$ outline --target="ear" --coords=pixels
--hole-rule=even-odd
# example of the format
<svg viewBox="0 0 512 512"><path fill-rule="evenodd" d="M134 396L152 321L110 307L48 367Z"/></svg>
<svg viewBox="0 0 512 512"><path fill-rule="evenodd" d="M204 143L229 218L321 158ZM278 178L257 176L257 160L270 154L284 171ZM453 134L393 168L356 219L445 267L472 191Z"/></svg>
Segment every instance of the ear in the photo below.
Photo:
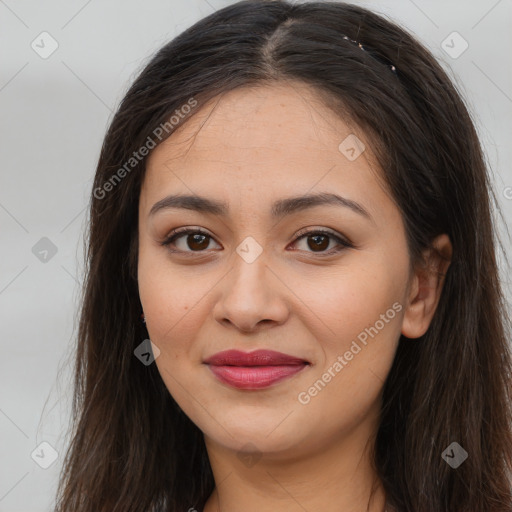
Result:
<svg viewBox="0 0 512 512"><path fill-rule="evenodd" d="M442 234L435 238L431 248L426 249L423 253L423 261L415 271L411 281L408 302L403 319L401 333L408 338L417 338L426 333L436 310L441 294L446 274L452 258L452 244L447 234Z"/></svg>

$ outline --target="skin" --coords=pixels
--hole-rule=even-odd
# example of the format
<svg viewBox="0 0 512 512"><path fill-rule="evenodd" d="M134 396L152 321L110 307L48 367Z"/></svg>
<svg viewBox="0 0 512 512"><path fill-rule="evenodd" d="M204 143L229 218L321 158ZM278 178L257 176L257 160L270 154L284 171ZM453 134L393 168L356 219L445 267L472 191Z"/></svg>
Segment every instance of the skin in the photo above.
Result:
<svg viewBox="0 0 512 512"><path fill-rule="evenodd" d="M436 309L443 283L434 272L445 273L448 264L431 252L424 252L431 271L411 269L402 216L379 178L380 171L365 135L329 110L308 86L298 83L283 82L233 90L202 107L150 154L139 203L139 292L151 341L162 351L155 362L170 393L193 422L202 430L217 487L203 509L208 512L314 511L383 512L386 496L370 462L374 436L377 431L383 384L390 369L401 334L413 339L425 333ZM263 347L309 360L311 365L292 377L261 390L238 390L219 381L202 361L213 354L231 348L249 352ZM324 204L274 220L269 213L274 200L316 192L336 193L360 204L371 215L370 219L346 207ZM306 405L297 400L346 352L364 329L374 325L396 302L402 307L361 349ZM150 216L151 206L171 193L203 195L227 203L230 213L225 217L182 209L164 209ZM350 241L354 246L324 257L339 244L331 237L319 249L315 249L314 230L324 228ZM174 228L201 228L211 236L199 244L185 234L166 247L160 244ZM352 162L337 147L354 132L367 149ZM235 251L246 237L252 237L263 250L250 264ZM452 253L448 236L440 235L433 244L448 259ZM297 232L307 227L314 235L298 238Z"/></svg>

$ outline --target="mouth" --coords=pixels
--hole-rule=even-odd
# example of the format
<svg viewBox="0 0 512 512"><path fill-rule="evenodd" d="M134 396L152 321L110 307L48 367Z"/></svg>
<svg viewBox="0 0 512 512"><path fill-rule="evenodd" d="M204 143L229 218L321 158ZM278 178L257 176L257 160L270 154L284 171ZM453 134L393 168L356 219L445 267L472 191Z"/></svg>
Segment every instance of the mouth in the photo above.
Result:
<svg viewBox="0 0 512 512"><path fill-rule="evenodd" d="M203 362L208 365L214 376L222 382L238 389L262 389L293 376L312 364L307 360L278 352L266 350L259 350L249 353L233 350L228 350L214 355Z"/></svg>

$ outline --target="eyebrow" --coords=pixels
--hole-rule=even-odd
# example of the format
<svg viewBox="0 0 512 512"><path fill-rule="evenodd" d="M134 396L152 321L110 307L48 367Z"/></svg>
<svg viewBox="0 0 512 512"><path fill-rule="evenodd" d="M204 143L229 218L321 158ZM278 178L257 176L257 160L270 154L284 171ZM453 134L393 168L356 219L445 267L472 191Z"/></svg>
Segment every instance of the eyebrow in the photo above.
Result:
<svg viewBox="0 0 512 512"><path fill-rule="evenodd" d="M273 218L278 218L318 206L331 205L348 208L360 215L372 220L371 214L357 202L332 193L317 193L293 197L286 198L275 201L272 205L271 214ZM149 217L162 210L175 208L193 210L202 213L212 214L218 216L227 216L229 208L226 203L205 197L194 195L170 195L154 204L149 213Z"/></svg>

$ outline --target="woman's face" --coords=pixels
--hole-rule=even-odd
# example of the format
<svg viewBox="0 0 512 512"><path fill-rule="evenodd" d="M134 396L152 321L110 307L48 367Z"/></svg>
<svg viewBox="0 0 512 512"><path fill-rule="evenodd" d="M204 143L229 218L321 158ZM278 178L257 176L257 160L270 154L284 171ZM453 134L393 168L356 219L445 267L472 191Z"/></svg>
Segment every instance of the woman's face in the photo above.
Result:
<svg viewBox="0 0 512 512"><path fill-rule="evenodd" d="M363 133L356 134L317 99L308 87L295 83L236 89L203 107L150 155L139 204L139 291L150 339L161 351L155 362L167 388L182 409L204 433L208 441L235 451L250 447L269 456L297 455L327 447L338 440L370 435L377 427L381 391L395 354L410 293L409 257L401 214L375 176L377 166ZM268 366L279 361L261 359L250 368L205 364L213 354L232 349L247 353L262 349L280 352L298 359L300 363ZM179 234L168 246L161 244L178 228L189 228L201 233ZM171 196L193 196L186 209L166 199ZM199 208L206 200L218 208ZM273 382L275 374L285 378Z"/></svg>

